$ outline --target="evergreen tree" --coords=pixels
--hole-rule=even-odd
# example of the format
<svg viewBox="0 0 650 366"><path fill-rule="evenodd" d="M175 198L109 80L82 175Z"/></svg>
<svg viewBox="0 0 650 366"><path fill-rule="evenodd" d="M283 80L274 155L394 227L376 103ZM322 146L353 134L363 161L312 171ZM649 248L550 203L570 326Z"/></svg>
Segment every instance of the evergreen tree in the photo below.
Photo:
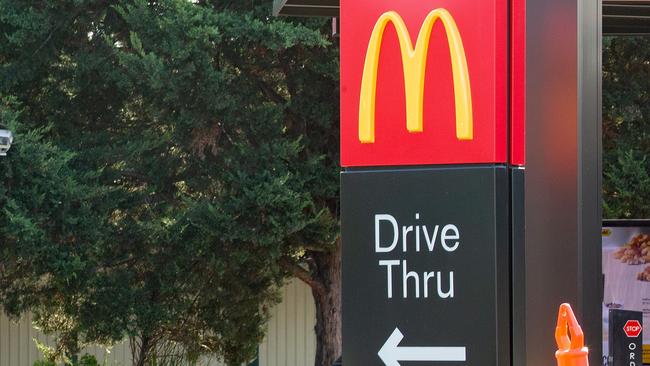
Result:
<svg viewBox="0 0 650 366"><path fill-rule="evenodd" d="M605 37L603 47L603 201L605 218L650 218L650 168L647 156L650 155L650 88L650 37Z"/></svg>
<svg viewBox="0 0 650 366"><path fill-rule="evenodd" d="M340 354L340 248L338 233L338 48L325 21L272 18L270 1L104 0L0 0L0 97L5 98L2 121L17 132L15 150L0 161L0 206L0 303L12 316L34 310L39 327L59 334L60 354L73 356L83 344L110 344L129 336L133 339L135 365L146 365L170 349L189 361L205 354L217 355L233 365L253 359L272 305L278 301L278 289L288 276L296 276L311 286L317 304L317 366L330 365Z"/></svg>
<svg viewBox="0 0 650 366"><path fill-rule="evenodd" d="M16 134L16 140L10 151L10 156L0 158L0 283L0 297L3 309L9 315L17 317L27 310L32 310L39 322L47 331L62 330L61 346L77 351L77 340L70 338L67 307L73 304L85 287L89 268L98 249L105 245L102 218L95 214L103 204L101 198L106 193L101 185L96 184L98 176L92 172L78 172L71 165L76 155L45 140L44 136L51 131L51 126L28 128L20 122L22 109L15 99L6 97L0 103L0 120ZM81 244L87 247L82 251L75 248Z"/></svg>

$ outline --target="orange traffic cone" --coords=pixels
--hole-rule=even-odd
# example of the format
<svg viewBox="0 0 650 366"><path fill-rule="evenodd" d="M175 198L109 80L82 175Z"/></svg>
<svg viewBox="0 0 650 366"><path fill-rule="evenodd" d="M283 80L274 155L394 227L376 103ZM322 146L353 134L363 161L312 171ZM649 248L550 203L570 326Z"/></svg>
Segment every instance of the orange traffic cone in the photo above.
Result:
<svg viewBox="0 0 650 366"><path fill-rule="evenodd" d="M588 348L584 346L584 335L580 326L569 304L565 303L559 307L558 319L555 334L558 349L555 353L558 366L588 366Z"/></svg>

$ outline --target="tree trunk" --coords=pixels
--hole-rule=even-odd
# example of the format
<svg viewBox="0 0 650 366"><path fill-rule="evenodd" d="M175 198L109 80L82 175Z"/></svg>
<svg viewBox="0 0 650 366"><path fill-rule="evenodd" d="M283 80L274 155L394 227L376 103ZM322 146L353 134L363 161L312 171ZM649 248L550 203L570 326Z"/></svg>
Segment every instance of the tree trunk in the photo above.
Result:
<svg viewBox="0 0 650 366"><path fill-rule="evenodd" d="M131 348L133 353L132 354L135 359L133 359L133 364L137 366L144 366L150 355L149 354L151 346L150 343L150 338L145 336L140 338L140 344L137 343L137 340L134 339L134 343Z"/></svg>
<svg viewBox="0 0 650 366"><path fill-rule="evenodd" d="M330 252L318 253L314 253L313 281L323 286L311 286L315 302L317 319L315 330L317 342L315 366L331 366L341 356L342 348L341 323L341 247L340 240L338 240L335 249Z"/></svg>

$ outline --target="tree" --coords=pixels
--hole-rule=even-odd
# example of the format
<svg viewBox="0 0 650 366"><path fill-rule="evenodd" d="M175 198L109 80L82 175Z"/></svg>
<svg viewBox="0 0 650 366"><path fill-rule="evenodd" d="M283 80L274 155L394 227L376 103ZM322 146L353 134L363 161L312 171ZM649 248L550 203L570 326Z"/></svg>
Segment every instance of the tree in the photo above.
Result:
<svg viewBox="0 0 650 366"><path fill-rule="evenodd" d="M0 96L13 95L22 107L19 143L29 131L40 131L44 144L68 153L64 164L73 183L63 184L66 189L79 185L81 192L67 197L75 213L61 212L63 222L78 215L83 228L68 226L63 237L40 218L56 214L57 208L38 205L23 218L43 233L27 252L21 235L0 230L0 246L12 254L0 260L2 267L16 258L29 258L29 267L3 271L0 303L13 314L35 309L37 323L49 331L61 332L61 352L73 356L84 343L108 344L132 336L136 365L144 365L173 347L189 360L206 353L218 355L233 365L252 359L270 309L277 300L277 289L288 276L296 276L312 287L317 307L318 366L331 364L340 354L340 245L338 231L338 48L324 21L270 18L271 1L101 0L50 0L32 4L17 0L0 0ZM4 192L7 197L23 196L29 202L29 177ZM3 162L2 172L17 169L26 162L17 160L20 148ZM0 223L12 222L18 214L4 210Z"/></svg>
<svg viewBox="0 0 650 366"><path fill-rule="evenodd" d="M650 153L650 66L650 37L605 37L603 47L603 194L604 217L609 218L650 218L650 167L647 158Z"/></svg>
<svg viewBox="0 0 650 366"><path fill-rule="evenodd" d="M102 243L102 232L99 218L94 213L97 197L102 194L102 189L92 184L96 177L91 172L81 173L71 167L74 154L45 141L43 136L50 131L51 126L28 129L20 122L21 106L12 98L7 97L0 101L0 120L17 135L17 140L10 152L11 158L6 157L0 158L0 248L2 256L0 263L0 297L4 311L11 316L17 317L27 309L32 309L38 319L46 319L48 309L61 306L60 298L72 298L76 296L80 286L85 260L72 248L82 242ZM61 318L58 327L64 333L60 339L62 347L74 348L76 341L68 337L65 320ZM58 251L53 248L51 243L59 243ZM51 329L46 322L42 322L46 329Z"/></svg>

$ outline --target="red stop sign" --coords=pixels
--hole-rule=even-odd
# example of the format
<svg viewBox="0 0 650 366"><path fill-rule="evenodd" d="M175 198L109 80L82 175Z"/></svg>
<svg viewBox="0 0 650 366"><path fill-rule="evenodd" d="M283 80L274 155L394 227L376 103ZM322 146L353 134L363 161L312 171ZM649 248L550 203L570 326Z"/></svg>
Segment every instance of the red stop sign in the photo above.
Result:
<svg viewBox="0 0 650 366"><path fill-rule="evenodd" d="M628 338L629 337L638 337L642 331L642 327L639 321L637 320L629 320L625 323L624 327L624 331Z"/></svg>

